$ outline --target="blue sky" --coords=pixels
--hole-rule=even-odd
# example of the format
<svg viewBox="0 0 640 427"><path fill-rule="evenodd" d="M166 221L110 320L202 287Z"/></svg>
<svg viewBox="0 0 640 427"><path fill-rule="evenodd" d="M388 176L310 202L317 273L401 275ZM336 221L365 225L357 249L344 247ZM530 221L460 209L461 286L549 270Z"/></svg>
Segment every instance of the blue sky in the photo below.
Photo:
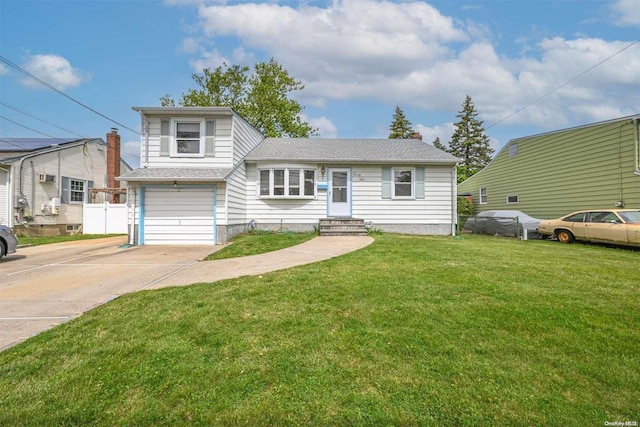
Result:
<svg viewBox="0 0 640 427"><path fill-rule="evenodd" d="M131 106L158 106L161 95L170 94L177 98L193 86L192 73L225 63L251 66L272 57L307 87L294 97L305 107L305 118L325 137L387 137L395 106L399 105L426 142L449 140L465 95L471 96L496 151L512 138L640 113L640 11L635 0L589 1L448 0L426 2L418 1L339 0L331 1L210 1L202 0L138 1L89 0L0 0L0 56L41 79L119 124L111 122L34 81L5 62L0 62L0 137L38 137L42 134L65 138L78 135L103 138L112 126L120 128L125 157L134 168L138 165L139 136L125 128L139 130L140 118Z"/></svg>

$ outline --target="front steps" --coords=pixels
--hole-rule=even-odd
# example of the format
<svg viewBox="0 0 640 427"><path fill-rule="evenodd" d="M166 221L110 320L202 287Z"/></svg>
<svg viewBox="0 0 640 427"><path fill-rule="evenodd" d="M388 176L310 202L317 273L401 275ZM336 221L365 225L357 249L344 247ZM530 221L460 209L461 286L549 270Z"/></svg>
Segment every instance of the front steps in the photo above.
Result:
<svg viewBox="0 0 640 427"><path fill-rule="evenodd" d="M319 231L321 236L366 236L368 233L363 219L349 218L343 218L334 217L330 218L319 219Z"/></svg>

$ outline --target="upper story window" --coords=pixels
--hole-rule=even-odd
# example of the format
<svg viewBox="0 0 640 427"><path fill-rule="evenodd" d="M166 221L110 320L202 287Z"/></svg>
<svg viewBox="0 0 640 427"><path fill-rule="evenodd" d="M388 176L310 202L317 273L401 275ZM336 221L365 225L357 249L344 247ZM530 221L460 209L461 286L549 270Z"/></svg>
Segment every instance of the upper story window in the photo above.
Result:
<svg viewBox="0 0 640 427"><path fill-rule="evenodd" d="M488 196L487 187L483 187L479 189L479 192L480 204L487 204L488 202Z"/></svg>
<svg viewBox="0 0 640 427"><path fill-rule="evenodd" d="M512 158L517 156L518 154L519 149L517 143L512 143L509 147L509 156L512 157Z"/></svg>
<svg viewBox="0 0 640 427"><path fill-rule="evenodd" d="M397 198L414 198L414 187L413 183L414 181L413 177L414 171L413 169L401 169L393 168L393 175L394 182L393 189L393 193L392 197Z"/></svg>
<svg viewBox="0 0 640 427"><path fill-rule="evenodd" d="M261 169L259 172L259 193L260 197L297 198L308 198L315 197L315 170L311 169L287 168L274 168L272 169Z"/></svg>
<svg viewBox="0 0 640 427"><path fill-rule="evenodd" d="M175 127L176 143L175 147L178 154L193 154L200 155L202 154L201 123L194 123L176 122Z"/></svg>
<svg viewBox="0 0 640 427"><path fill-rule="evenodd" d="M198 120L161 120L160 145L160 156L183 157L205 157L214 156L215 152L215 122L202 119Z"/></svg>

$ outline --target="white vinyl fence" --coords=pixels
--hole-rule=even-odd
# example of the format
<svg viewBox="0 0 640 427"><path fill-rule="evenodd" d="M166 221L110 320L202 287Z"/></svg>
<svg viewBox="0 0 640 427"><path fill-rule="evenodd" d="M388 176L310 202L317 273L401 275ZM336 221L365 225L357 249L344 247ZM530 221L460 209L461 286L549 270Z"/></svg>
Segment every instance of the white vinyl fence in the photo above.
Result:
<svg viewBox="0 0 640 427"><path fill-rule="evenodd" d="M84 204L83 215L83 234L126 234L128 231L128 208L126 204L112 204L108 202L94 204Z"/></svg>

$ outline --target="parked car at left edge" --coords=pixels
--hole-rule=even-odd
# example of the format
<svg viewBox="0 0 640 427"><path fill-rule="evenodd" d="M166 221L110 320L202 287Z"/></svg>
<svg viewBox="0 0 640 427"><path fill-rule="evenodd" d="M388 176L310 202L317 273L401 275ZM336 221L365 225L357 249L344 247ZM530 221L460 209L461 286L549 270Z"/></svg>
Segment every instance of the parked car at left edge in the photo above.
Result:
<svg viewBox="0 0 640 427"><path fill-rule="evenodd" d="M634 209L599 209L593 210L578 211L557 219L541 221L538 227L538 232L543 235L554 236L562 243L571 243L577 240L628 246L640 246L640 210Z"/></svg>
<svg viewBox="0 0 640 427"><path fill-rule="evenodd" d="M4 225L0 225L0 258L6 255L10 254L15 253L18 244L18 240L12 229L9 227Z"/></svg>

